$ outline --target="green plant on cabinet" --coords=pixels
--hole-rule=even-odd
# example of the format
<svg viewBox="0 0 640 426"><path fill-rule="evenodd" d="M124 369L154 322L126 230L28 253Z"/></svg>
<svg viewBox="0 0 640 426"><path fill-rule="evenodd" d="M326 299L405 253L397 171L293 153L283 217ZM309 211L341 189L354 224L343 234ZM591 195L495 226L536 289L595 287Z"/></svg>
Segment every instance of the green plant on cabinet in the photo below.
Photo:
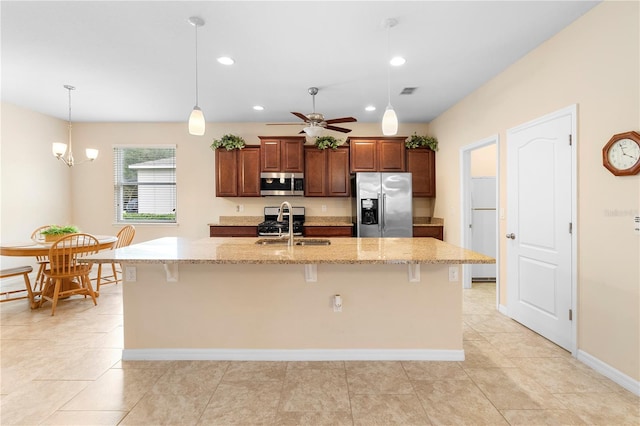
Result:
<svg viewBox="0 0 640 426"><path fill-rule="evenodd" d="M225 134L219 139L214 139L210 147L213 150L220 148L223 148L229 151L236 149L241 149L245 147L245 140L241 137L236 135L230 134Z"/></svg>

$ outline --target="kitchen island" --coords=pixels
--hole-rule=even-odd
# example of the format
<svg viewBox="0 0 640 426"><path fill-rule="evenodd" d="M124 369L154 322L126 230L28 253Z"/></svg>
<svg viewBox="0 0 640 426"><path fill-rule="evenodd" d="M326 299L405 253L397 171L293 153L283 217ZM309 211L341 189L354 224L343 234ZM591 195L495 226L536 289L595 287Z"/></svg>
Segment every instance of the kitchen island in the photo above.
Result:
<svg viewBox="0 0 640 426"><path fill-rule="evenodd" d="M333 238L328 245L258 245L255 238L207 238L195 241L178 238L162 238L91 256L95 262L121 261L125 270L125 281L123 285L124 341L123 359L165 360L170 359L295 360L344 360L357 359L380 360L462 360L462 288L459 276L461 263L493 263L495 259L431 238ZM341 312L333 305L337 294L342 300Z"/></svg>

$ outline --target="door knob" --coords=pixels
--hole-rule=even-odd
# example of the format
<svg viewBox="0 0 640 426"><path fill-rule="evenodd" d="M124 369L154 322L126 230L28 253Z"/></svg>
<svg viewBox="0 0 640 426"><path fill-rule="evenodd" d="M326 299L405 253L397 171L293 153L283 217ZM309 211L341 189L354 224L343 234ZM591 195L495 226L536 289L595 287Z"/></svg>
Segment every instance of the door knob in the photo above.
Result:
<svg viewBox="0 0 640 426"><path fill-rule="evenodd" d="M514 233L509 233L511 234L507 234L506 237L509 239L515 240L516 238L516 237Z"/></svg>

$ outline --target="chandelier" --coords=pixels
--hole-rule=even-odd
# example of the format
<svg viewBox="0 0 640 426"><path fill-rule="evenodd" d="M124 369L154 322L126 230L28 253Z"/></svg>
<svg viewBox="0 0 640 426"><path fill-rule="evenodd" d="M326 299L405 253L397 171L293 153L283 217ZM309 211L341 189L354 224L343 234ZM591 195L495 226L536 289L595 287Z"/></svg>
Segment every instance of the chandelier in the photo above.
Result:
<svg viewBox="0 0 640 426"><path fill-rule="evenodd" d="M80 162L75 162L72 150L72 135L71 112L71 91L75 90L75 86L65 85L63 87L68 90L69 107L68 111L68 144L56 142L52 144L52 152L55 157L63 162L69 167L89 161L94 161L98 156L99 150L90 148L86 149L86 155L87 159Z"/></svg>

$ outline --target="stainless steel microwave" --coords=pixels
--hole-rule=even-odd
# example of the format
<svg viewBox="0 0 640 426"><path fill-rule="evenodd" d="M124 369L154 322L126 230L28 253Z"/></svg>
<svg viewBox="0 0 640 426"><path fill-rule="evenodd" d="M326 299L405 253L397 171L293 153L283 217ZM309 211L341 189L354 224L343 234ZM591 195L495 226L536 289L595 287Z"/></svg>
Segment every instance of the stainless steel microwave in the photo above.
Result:
<svg viewBox="0 0 640 426"><path fill-rule="evenodd" d="M304 173L295 173L263 172L260 176L260 192L262 196L304 196Z"/></svg>

